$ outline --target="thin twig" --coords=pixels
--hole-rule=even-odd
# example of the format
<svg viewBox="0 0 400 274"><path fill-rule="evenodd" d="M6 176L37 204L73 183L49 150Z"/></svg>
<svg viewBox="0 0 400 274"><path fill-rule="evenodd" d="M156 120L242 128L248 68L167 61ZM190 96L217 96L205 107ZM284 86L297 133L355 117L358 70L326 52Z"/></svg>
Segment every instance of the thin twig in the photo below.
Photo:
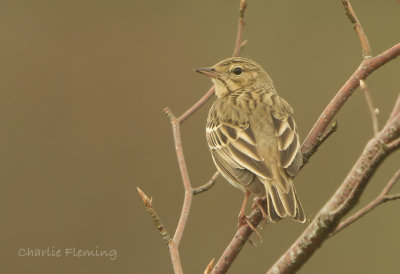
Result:
<svg viewBox="0 0 400 274"><path fill-rule="evenodd" d="M215 183L220 174L217 170L208 182L202 186L198 187L193 189L193 194L196 195L204 192L210 189Z"/></svg>
<svg viewBox="0 0 400 274"><path fill-rule="evenodd" d="M400 168L391 179L382 191L381 194L382 196L386 196L387 198L387 195L391 189L392 189L395 184L400 178Z"/></svg>
<svg viewBox="0 0 400 274"><path fill-rule="evenodd" d="M308 162L310 158L318 149L334 132L336 132L338 126L338 122L336 120L331 126L327 132L326 132L322 138L321 137L317 139L317 141L313 147L309 150L304 152L303 155L303 163L301 167L301 168Z"/></svg>
<svg viewBox="0 0 400 274"><path fill-rule="evenodd" d="M247 0L242 0L240 1L239 12L239 20L237 32L236 36L236 40L234 49L233 54L234 57L239 55L240 52L244 47L247 43L247 40L242 41L244 22L244 16L247 5ZM182 123L188 118L203 105L211 98L215 91L215 87L213 85L199 101L198 101L184 113L178 118L179 122Z"/></svg>
<svg viewBox="0 0 400 274"><path fill-rule="evenodd" d="M374 200L364 207L358 211L353 215L340 223L330 235L330 237L336 234L341 231L348 226L368 213L379 205L388 201L394 200L400 198L400 194L394 195L387 195L390 190L396 182L400 177L400 170L398 170L385 187L380 194Z"/></svg>
<svg viewBox="0 0 400 274"><path fill-rule="evenodd" d="M387 201L390 201L400 199L400 193L398 194L392 195L388 195L386 198Z"/></svg>
<svg viewBox="0 0 400 274"><path fill-rule="evenodd" d="M354 26L354 29L356 32L360 41L362 50L362 56L364 59L370 56L371 54L371 48L369 44L368 40L358 19L349 1L347 0L342 0L343 5L345 9L347 15L349 19Z"/></svg>
<svg viewBox="0 0 400 274"><path fill-rule="evenodd" d="M174 235L173 239L176 245L179 246L183 233L184 229L186 225L190 209L193 194L193 190L190 181L184 156L183 151L180 134L180 124L178 120L169 108L165 108L164 110L166 114L170 119L172 126L174 140L175 144L175 148L182 179L185 191L184 203L182 209L181 215Z"/></svg>
<svg viewBox="0 0 400 274"><path fill-rule="evenodd" d="M213 85L205 94L202 98L201 98L191 107L184 113L178 118L180 124L181 123L182 123L188 118L203 105L213 96L215 91L215 87Z"/></svg>
<svg viewBox="0 0 400 274"><path fill-rule="evenodd" d="M397 147L400 146L400 138L397 139L388 144L387 145L387 149L389 149L389 150Z"/></svg>
<svg viewBox="0 0 400 274"><path fill-rule="evenodd" d="M394 117L399 113L400 113L400 94L399 94L396 101L395 106L392 111L390 115L389 121L390 120Z"/></svg>
<svg viewBox="0 0 400 274"><path fill-rule="evenodd" d="M150 215L155 225L159 231L162 238L162 239L166 241L169 249L172 263L174 271L177 274L182 274L183 272L181 265L180 260L178 249L174 242L162 223L157 213L153 207L152 206L152 198L149 198L141 189L137 187L137 190L141 199L144 204L146 210Z"/></svg>
<svg viewBox="0 0 400 274"><path fill-rule="evenodd" d="M244 16L247 5L247 0L242 0L240 1L239 12L239 17L237 33L235 45L234 50L232 56L234 57L238 56L242 48L243 48L247 41L243 41L242 43L242 36L244 24Z"/></svg>
<svg viewBox="0 0 400 274"><path fill-rule="evenodd" d="M162 238L168 243L172 240L169 234L162 223L157 213L153 207L152 206L152 199L147 196L138 186L137 190L144 204L146 210L150 215L155 225L159 231Z"/></svg>
<svg viewBox="0 0 400 274"><path fill-rule="evenodd" d="M369 109L372 121L373 126L374 136L377 136L379 132L378 120L377 115L379 114L379 110L376 108L374 108L372 100L367 86L363 80L360 80L360 87L362 90L365 96L366 101Z"/></svg>
<svg viewBox="0 0 400 274"><path fill-rule="evenodd" d="M240 52L244 47L247 43L247 40L242 41L244 22L244 16L247 5L247 0L241 0L240 2L239 13L239 20L237 32L236 36L236 40L234 49L233 54L234 57L239 55ZM182 123L188 118L203 105L211 98L215 91L215 87L213 85L199 101L198 101L190 108L183 114L178 118L179 122Z"/></svg>

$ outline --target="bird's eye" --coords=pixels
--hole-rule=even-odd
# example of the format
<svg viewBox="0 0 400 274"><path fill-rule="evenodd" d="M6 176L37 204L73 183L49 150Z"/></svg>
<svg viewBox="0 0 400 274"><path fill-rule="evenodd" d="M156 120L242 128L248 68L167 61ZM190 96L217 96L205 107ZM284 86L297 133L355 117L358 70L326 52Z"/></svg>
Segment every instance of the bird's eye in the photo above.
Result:
<svg viewBox="0 0 400 274"><path fill-rule="evenodd" d="M241 67L238 67L234 68L233 73L236 75L238 75L242 74L243 71Z"/></svg>

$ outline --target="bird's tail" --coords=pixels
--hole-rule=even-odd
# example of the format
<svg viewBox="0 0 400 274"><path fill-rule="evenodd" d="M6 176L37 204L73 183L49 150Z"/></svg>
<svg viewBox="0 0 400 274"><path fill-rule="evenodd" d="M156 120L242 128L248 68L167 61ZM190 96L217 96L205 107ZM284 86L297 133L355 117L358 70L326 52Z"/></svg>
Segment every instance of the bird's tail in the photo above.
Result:
<svg viewBox="0 0 400 274"><path fill-rule="evenodd" d="M306 219L304 213L302 206L299 200L293 184L292 179L286 182L286 190L275 184L270 182L264 183L266 190L266 212L271 222L276 222L286 217L289 217L299 222L304 223Z"/></svg>

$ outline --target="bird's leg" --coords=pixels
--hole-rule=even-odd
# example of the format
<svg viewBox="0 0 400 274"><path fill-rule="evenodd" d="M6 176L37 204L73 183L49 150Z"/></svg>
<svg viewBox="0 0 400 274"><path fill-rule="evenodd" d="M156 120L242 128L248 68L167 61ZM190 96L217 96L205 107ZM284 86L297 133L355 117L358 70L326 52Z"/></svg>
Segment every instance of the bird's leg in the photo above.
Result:
<svg viewBox="0 0 400 274"><path fill-rule="evenodd" d="M239 213L238 220L238 230L243 224L247 223L253 232L255 232L260 239L261 243L262 241L262 240L261 236L254 226L245 214L245 210L250 192L247 190L246 190L243 202L241 209Z"/></svg>
<svg viewBox="0 0 400 274"><path fill-rule="evenodd" d="M245 210L250 192L247 190L246 190L244 198L241 209L239 213L238 220L238 224L237 229L238 229L243 225L246 223L247 223L253 232L255 232L260 239L261 243L262 241L262 240L261 236L249 219L245 214Z"/></svg>
<svg viewBox="0 0 400 274"><path fill-rule="evenodd" d="M263 220L267 223L268 217L265 211L263 204L263 199L260 197L256 197L253 202L253 204L252 208L254 209L258 208L261 211Z"/></svg>
<svg viewBox="0 0 400 274"><path fill-rule="evenodd" d="M245 223L249 221L247 221L247 216L245 214L245 210L250 192L247 190L246 190L243 202L239 213L238 220L238 228Z"/></svg>

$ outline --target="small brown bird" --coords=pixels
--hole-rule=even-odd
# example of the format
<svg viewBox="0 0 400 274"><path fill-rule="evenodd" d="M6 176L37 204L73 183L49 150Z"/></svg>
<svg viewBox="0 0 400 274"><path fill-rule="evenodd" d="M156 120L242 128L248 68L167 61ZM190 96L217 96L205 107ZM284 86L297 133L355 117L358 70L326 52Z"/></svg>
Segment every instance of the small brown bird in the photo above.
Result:
<svg viewBox="0 0 400 274"><path fill-rule="evenodd" d="M211 77L218 98L210 108L206 126L206 137L213 160L218 170L229 183L245 192L245 196L239 216L239 225L249 221L244 213L249 194L253 193L260 198L266 197L266 212L262 210L264 217L273 223L288 217L300 222L305 222L305 216L293 184L293 179L303 162L297 129L292 115L294 110L285 100L278 96L271 79L261 66L249 59L237 57L232 57L219 62L212 67L196 69L195 71ZM261 208L259 200L257 206Z"/></svg>

